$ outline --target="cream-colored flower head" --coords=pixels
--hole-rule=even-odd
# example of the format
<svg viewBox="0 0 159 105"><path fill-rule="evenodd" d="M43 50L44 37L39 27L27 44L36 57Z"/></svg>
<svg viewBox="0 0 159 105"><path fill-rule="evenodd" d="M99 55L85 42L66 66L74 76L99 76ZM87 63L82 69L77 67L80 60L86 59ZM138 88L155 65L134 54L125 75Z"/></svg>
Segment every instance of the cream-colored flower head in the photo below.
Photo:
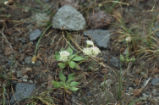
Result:
<svg viewBox="0 0 159 105"><path fill-rule="evenodd" d="M60 56L59 60L64 62L68 61L70 54L68 51L61 51L59 52Z"/></svg>
<svg viewBox="0 0 159 105"><path fill-rule="evenodd" d="M130 37L126 37L126 40L125 38L126 42L131 42L132 38L129 36Z"/></svg>
<svg viewBox="0 0 159 105"><path fill-rule="evenodd" d="M86 55L91 56L92 54L92 48L83 48L83 53Z"/></svg>
<svg viewBox="0 0 159 105"><path fill-rule="evenodd" d="M94 46L94 45L93 41L89 40L86 40L86 44L89 46Z"/></svg>
<svg viewBox="0 0 159 105"><path fill-rule="evenodd" d="M9 5L7 4L10 2L6 1L4 3L5 5Z"/></svg>
<svg viewBox="0 0 159 105"><path fill-rule="evenodd" d="M83 49L83 53L86 55L90 56L95 57L101 52L98 47L92 46L94 47L88 47Z"/></svg>
<svg viewBox="0 0 159 105"><path fill-rule="evenodd" d="M100 49L98 47L94 46L93 48L92 46L92 55L96 56L100 53L101 53Z"/></svg>

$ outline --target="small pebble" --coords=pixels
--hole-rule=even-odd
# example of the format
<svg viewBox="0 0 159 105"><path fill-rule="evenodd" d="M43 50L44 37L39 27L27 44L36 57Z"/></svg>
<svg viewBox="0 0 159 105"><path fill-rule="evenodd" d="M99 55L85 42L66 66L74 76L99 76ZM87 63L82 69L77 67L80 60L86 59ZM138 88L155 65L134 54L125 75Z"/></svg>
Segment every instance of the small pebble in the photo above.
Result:
<svg viewBox="0 0 159 105"><path fill-rule="evenodd" d="M32 41L33 41L40 37L41 33L42 32L38 29L35 30L31 32L29 37L31 42Z"/></svg>
<svg viewBox="0 0 159 105"><path fill-rule="evenodd" d="M119 59L115 57L111 57L110 62L114 67L120 68L120 60Z"/></svg>
<svg viewBox="0 0 159 105"><path fill-rule="evenodd" d="M17 83L16 85L16 89L14 94L12 96L10 101L11 105L12 105L16 102L18 102L22 100L30 97L32 93L35 88L35 84L21 83Z"/></svg>
<svg viewBox="0 0 159 105"><path fill-rule="evenodd" d="M26 57L24 60L25 64L32 64L31 61L32 61L32 57L30 56Z"/></svg>
<svg viewBox="0 0 159 105"><path fill-rule="evenodd" d="M151 84L155 86L159 86L159 78L153 78L151 82Z"/></svg>

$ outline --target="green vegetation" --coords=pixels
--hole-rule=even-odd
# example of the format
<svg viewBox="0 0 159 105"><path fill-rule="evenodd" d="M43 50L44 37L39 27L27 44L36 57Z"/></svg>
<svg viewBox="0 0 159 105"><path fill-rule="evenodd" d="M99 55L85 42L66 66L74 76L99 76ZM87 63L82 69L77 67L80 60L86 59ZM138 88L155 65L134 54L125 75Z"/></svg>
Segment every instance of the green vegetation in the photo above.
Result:
<svg viewBox="0 0 159 105"><path fill-rule="evenodd" d="M79 88L76 87L79 85L79 82L74 81L75 79L75 78L73 73L68 75L68 80L66 77L63 73L62 70L59 74L60 81L58 81L60 82L56 81L51 82L53 83L53 87L56 88L62 88L66 91L71 90L71 91L76 92Z"/></svg>
<svg viewBox="0 0 159 105"><path fill-rule="evenodd" d="M61 51L56 53L55 56L56 60L60 62L59 64L58 62L58 66L62 69L63 69L67 66L68 66L73 69L75 68L78 69L79 67L78 63L76 62L80 62L84 60L84 58L83 57L73 53L73 51L70 47L65 50L61 50Z"/></svg>
<svg viewBox="0 0 159 105"><path fill-rule="evenodd" d="M84 16L89 21L89 15L98 11L103 11L113 17L113 22L101 29L109 30L113 29L110 48L106 49L101 48L102 52L92 41L88 40L89 38L83 36L83 32L76 32L52 29L51 19L53 15L59 9L59 5L62 6L62 1L50 0L51 6L45 10L38 9L44 5L42 0L37 0L33 3L26 5L17 2L13 6L9 5L5 6L4 4L5 0L0 1L2 8L0 8L0 32L0 49L1 59L0 63L2 63L0 67L0 93L0 104L6 105L8 100L14 91L12 84L23 81L23 76L27 74L28 78L27 83L31 80L36 81L37 85L41 85L46 87L38 87L37 92L34 97L30 98L26 105L42 105L40 104L51 105L66 104L65 102L69 101L73 91L76 96L79 91L81 96L77 96L79 99L82 95L83 90L95 89L98 84L92 85L94 81L103 83L102 91L106 90L111 92L115 102L111 104L122 105L143 105L142 101L146 101L148 100L140 98L145 94L139 93L139 95L135 95L136 90L142 87L142 83L144 83L147 78L153 78L158 73L159 43L159 38L156 34L159 30L159 29L154 29L156 21L159 21L159 17L157 5L158 5L157 0L151 2L155 4L148 4L148 0L87 0L78 4L77 2L77 8ZM29 10L28 14L36 14L36 12L47 12L50 16L50 21L45 25L41 27L35 25L29 21L29 16L25 16ZM38 28L43 31L38 40L32 42L28 40L28 31ZM120 67L110 67L109 63L112 56L120 60ZM46 81L43 80L41 73L37 74L35 69L41 70L43 74L47 73L51 75L50 77L46 78ZM26 64L24 59L28 56L33 56L32 61L33 64ZM15 56L14 60L9 59L11 54L2 54L10 51L10 47L14 50L12 56ZM148 86L143 93L147 91L146 96L150 89L151 91L152 86ZM14 11L17 15L18 12L23 14L23 17L14 16ZM108 84L103 82L109 80L113 81L108 88ZM39 69L35 62L38 61L42 61L39 67ZM152 95L148 101L155 101L150 99L154 97ZM6 9L13 9L11 13ZM90 25L86 29L93 29ZM33 9L27 5L33 5ZM107 60L104 56L110 56ZM57 7L52 6L52 4L58 5ZM90 93L90 96L97 93ZM111 101L106 104L104 105L109 105ZM32 26L32 29L26 28ZM101 56L97 55L101 52ZM75 78L77 74L78 78ZM98 81L95 81L97 77ZM60 103L61 100L64 101ZM106 23L104 22L100 24Z"/></svg>

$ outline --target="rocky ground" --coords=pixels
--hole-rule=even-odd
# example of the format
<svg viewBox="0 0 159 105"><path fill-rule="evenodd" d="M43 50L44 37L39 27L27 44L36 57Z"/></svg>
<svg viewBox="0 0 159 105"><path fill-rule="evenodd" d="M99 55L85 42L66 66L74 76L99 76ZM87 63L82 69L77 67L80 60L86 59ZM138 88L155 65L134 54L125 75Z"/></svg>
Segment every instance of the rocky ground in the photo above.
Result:
<svg viewBox="0 0 159 105"><path fill-rule="evenodd" d="M0 105L159 105L159 46L159 1L157 0L7 0L1 0L0 3L0 94ZM73 50L73 54L78 54L85 59L80 62L79 58L75 61L79 65L75 67L71 64L63 69L59 65L59 61L55 58L56 52L69 47ZM92 57L84 55L82 51L86 46L86 40L92 40L96 46L101 50L100 54ZM56 81L64 80L65 81L69 79L71 73L74 73L75 78L71 79L75 84L70 86L75 86L77 82L78 86L75 88L71 89L66 86L57 87ZM73 91L73 89L78 89L77 91ZM60 74L61 70L64 75Z"/></svg>

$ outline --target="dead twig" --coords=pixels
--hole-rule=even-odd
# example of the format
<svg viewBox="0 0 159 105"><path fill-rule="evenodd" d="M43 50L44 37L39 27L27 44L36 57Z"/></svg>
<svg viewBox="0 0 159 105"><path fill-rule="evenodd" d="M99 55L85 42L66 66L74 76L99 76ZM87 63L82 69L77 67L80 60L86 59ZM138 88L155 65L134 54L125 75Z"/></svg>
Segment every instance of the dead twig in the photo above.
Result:
<svg viewBox="0 0 159 105"><path fill-rule="evenodd" d="M101 63L101 59L96 58L89 56L89 57L101 66L105 68L111 69L111 67L107 65L102 62ZM82 48L72 39L71 35L68 35L68 37L75 46L75 47L81 51L82 52L83 52ZM113 70L113 69L112 68L112 70Z"/></svg>

